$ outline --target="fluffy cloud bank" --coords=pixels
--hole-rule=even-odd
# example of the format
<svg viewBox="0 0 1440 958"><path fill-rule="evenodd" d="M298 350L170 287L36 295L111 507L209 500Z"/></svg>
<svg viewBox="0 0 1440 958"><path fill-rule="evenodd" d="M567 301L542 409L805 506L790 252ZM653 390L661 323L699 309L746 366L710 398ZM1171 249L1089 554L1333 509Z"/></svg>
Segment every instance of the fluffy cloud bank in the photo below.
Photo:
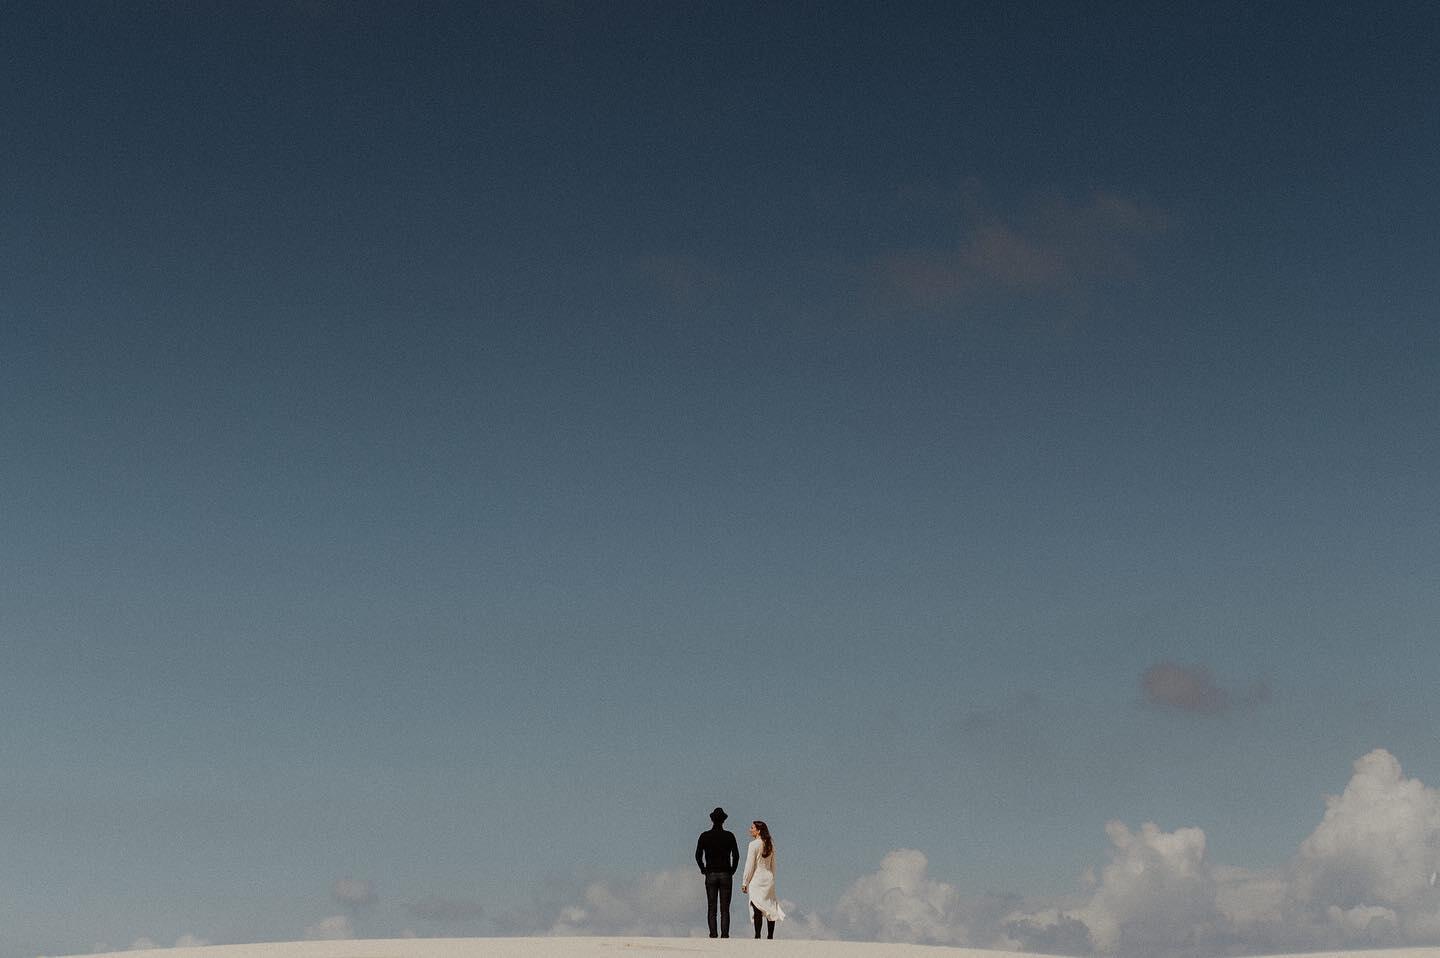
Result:
<svg viewBox="0 0 1440 958"><path fill-rule="evenodd" d="M353 926L349 917L345 915L334 915L322 919L306 928L303 935L306 940L346 940L354 938Z"/></svg>
<svg viewBox="0 0 1440 958"><path fill-rule="evenodd" d="M877 872L859 879L846 891L829 916L828 926L846 937L869 940L946 944L962 943L968 940L967 924L960 913L962 898L951 885L929 878L927 856L916 850L901 848L886 855Z"/></svg>
<svg viewBox="0 0 1440 958"><path fill-rule="evenodd" d="M1083 924L1095 954L1125 956L1190 956L1315 949L1440 944L1440 894L1433 877L1440 866L1440 792L1404 775L1395 756L1380 748L1358 759L1343 794L1328 798L1324 818L1283 868L1264 872L1221 866L1208 859L1202 830L1186 827L1167 833L1150 823L1133 832L1120 822L1109 825L1110 861L1089 892L1049 907L1018 910L1008 921L1013 933L1003 942L1011 947L1032 948L1025 930L1053 931L1066 922Z"/></svg>
<svg viewBox="0 0 1440 958"><path fill-rule="evenodd" d="M603 935L640 935L685 937L704 933L704 916L696 906L696 883L693 869L679 869L648 874L632 880L596 880L579 886L547 887L529 909L498 914L494 922L500 934Z"/></svg>
<svg viewBox="0 0 1440 958"><path fill-rule="evenodd" d="M1436 887L1436 870L1440 868L1440 792L1402 774L1399 762L1385 750L1377 750L1356 761L1353 778L1340 796L1329 798L1322 823L1302 843L1294 866L1294 900L1308 908L1304 916L1323 929L1344 931L1340 941L1421 943L1440 941L1440 891Z"/></svg>
<svg viewBox="0 0 1440 958"><path fill-rule="evenodd" d="M1228 867L1210 860L1205 832L1194 827L1165 831L1151 822L1134 829L1117 821L1106 826L1109 861L1074 895L1054 901L1024 900L1017 896L968 897L930 874L924 853L904 848L887 854L876 871L853 882L832 907L808 911L791 903L793 936L907 942L1125 958L1192 958L1304 950L1440 944L1440 792L1404 775L1397 759L1379 748L1354 762L1352 777L1341 795L1328 798L1325 815L1288 863L1267 872ZM531 927L557 934L700 934L694 875L687 871L657 873L632 882L591 882L570 898L557 897Z"/></svg>

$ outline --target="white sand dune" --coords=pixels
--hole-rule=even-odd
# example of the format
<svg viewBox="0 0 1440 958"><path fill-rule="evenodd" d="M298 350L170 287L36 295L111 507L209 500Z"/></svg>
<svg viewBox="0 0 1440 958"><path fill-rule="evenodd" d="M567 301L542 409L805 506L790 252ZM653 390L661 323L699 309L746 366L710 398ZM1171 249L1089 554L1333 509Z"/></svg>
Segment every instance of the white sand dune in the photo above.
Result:
<svg viewBox="0 0 1440 958"><path fill-rule="evenodd" d="M741 955L751 958L973 958L1038 958L1033 954L977 949L902 944L799 940L758 941L748 938L716 940L701 938L587 937L533 937L525 938L414 939L285 942L123 951L87 958L627 958L650 958ZM1303 955L1289 954L1282 958L1440 958L1440 948L1403 948L1380 950L1312 952Z"/></svg>
<svg viewBox="0 0 1440 958"><path fill-rule="evenodd" d="M86 958L627 958L651 958L742 955L751 958L982 958L1038 958L1011 952L888 943L865 943L812 940L785 940L619 937L498 937L492 938L311 941L124 951Z"/></svg>

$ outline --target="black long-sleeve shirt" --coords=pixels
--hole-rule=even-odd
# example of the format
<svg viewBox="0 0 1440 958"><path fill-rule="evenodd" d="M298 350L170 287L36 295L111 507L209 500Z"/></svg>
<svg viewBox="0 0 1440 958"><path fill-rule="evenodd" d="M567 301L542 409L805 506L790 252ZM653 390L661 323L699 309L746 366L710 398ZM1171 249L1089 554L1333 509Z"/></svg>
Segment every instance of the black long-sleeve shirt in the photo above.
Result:
<svg viewBox="0 0 1440 958"><path fill-rule="evenodd" d="M711 829L701 833L697 842L695 857L697 864L702 872L733 874L741 862L735 835L717 825Z"/></svg>

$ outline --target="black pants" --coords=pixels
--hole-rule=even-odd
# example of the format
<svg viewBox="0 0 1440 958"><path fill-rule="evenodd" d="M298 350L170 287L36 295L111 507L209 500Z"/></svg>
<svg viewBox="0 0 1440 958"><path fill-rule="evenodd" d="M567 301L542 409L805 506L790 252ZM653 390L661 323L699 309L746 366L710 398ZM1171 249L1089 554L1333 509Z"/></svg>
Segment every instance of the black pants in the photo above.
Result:
<svg viewBox="0 0 1440 958"><path fill-rule="evenodd" d="M754 905L751 905L755 935L753 936L758 940L761 936L761 930L763 915ZM768 926L767 935L767 939L774 939L775 921L769 920L765 922Z"/></svg>
<svg viewBox="0 0 1440 958"><path fill-rule="evenodd" d="M733 874L724 872L710 872L705 874L705 882L707 901L707 915L710 938L717 937L717 903L719 918L719 937L729 938L730 911L733 881Z"/></svg>

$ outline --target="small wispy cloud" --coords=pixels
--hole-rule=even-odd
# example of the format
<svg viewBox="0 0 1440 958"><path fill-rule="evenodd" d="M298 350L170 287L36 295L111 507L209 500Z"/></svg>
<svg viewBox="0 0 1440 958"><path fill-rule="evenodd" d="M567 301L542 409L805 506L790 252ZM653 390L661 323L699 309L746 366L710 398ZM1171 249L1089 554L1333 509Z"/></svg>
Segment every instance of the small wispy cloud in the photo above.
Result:
<svg viewBox="0 0 1440 958"><path fill-rule="evenodd" d="M1072 292L1102 278L1132 276L1138 271L1143 241L1166 227L1165 215L1133 199L1107 192L1096 192L1080 203L1055 197L1030 202L1023 210L1012 214L972 210L967 222L957 223L957 240L951 245L890 250L877 256L874 263L881 276L918 304L932 306L993 290L1033 294Z"/></svg>
<svg viewBox="0 0 1440 958"><path fill-rule="evenodd" d="M1254 706L1267 701L1269 696L1268 686L1260 680L1239 691L1227 689L1218 684L1210 670L1202 665L1186 665L1163 661L1150 666L1140 676L1140 685L1144 701L1151 706L1174 711L1204 715L1217 715L1238 707Z"/></svg>
<svg viewBox="0 0 1440 958"><path fill-rule="evenodd" d="M472 899L432 896L405 904L405 909L415 918L435 922L459 922L475 920L484 916L486 910L484 904Z"/></svg>
<svg viewBox="0 0 1440 958"><path fill-rule="evenodd" d="M345 877L336 880L332 888L332 894L336 902L342 905L353 908L367 908L377 904L378 896L372 883L367 880Z"/></svg>

